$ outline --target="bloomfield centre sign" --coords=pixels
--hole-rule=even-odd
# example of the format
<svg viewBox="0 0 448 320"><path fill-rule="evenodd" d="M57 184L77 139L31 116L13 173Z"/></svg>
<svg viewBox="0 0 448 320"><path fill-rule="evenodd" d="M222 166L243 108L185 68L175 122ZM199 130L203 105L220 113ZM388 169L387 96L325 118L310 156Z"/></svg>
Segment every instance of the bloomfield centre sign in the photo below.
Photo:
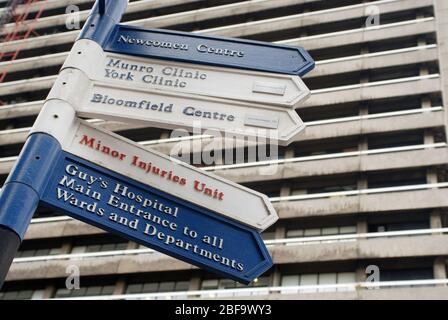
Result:
<svg viewBox="0 0 448 320"><path fill-rule="evenodd" d="M293 109L217 98L172 92L164 92L154 89L124 88L119 84L111 84L107 82L97 82L89 79L84 72L73 68L67 68L62 70L47 99L62 99L69 102L76 110L79 115L121 121L131 121L167 129L184 129L192 132L197 128L202 130L213 129L240 137L259 137L276 141L280 144L287 145L305 128L301 119ZM83 92L82 96L78 92Z"/></svg>

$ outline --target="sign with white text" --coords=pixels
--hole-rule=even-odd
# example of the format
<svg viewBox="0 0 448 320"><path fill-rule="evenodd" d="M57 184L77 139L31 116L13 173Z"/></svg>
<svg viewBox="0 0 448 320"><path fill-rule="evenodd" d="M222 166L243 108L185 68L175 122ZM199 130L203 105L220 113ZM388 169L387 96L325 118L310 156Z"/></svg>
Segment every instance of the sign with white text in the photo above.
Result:
<svg viewBox="0 0 448 320"><path fill-rule="evenodd" d="M68 68L63 70L49 95L48 99L61 99L70 103L80 116L94 117L122 121L132 121L166 129L184 129L190 131L204 131L210 129L239 137L259 137L271 140L283 145L287 145L304 129L304 125L297 113L291 109L214 98L154 90L134 88L124 88L120 85L114 85L90 80L81 70Z"/></svg>
<svg viewBox="0 0 448 320"><path fill-rule="evenodd" d="M226 67L241 69L245 69L303 76L314 68L315 62L304 48L242 39L206 36L197 34L157 29L147 29L117 24L112 31L103 47L105 51L154 58Z"/></svg>
<svg viewBox="0 0 448 320"><path fill-rule="evenodd" d="M274 105L293 108L308 98L310 92L299 76L266 73L228 68L211 67L199 64L189 64L157 59L142 58L129 55L122 55L106 52L96 43L88 40L79 40L75 44L63 67L80 69L92 80L120 85L124 88L156 89L166 91L183 93L220 98Z"/></svg>

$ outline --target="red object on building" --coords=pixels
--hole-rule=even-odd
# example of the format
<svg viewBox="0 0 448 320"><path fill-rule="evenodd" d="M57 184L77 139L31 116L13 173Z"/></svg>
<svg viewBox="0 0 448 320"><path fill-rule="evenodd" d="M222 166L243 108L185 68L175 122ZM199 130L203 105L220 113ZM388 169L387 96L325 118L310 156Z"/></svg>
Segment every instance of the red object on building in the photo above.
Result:
<svg viewBox="0 0 448 320"><path fill-rule="evenodd" d="M34 26L37 21L41 16L47 4L47 0L10 0L5 9L3 14L0 18L0 33L7 23L13 23L11 30L1 36L0 42L3 43L26 39L32 36L39 36L39 34L35 31ZM8 52L0 52L0 62L13 61L17 59L21 51L21 47L17 47L15 50ZM0 83L3 83L8 73L8 68L7 67L0 69ZM3 105L2 101L0 99L0 105ZM37 10L30 10L36 8L37 6Z"/></svg>

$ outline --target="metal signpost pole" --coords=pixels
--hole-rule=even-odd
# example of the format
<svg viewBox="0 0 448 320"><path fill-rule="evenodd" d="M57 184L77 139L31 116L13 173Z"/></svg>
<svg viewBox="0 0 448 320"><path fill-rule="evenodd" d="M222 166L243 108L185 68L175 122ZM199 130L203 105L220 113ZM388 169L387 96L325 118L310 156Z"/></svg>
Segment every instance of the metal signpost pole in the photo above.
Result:
<svg viewBox="0 0 448 320"><path fill-rule="evenodd" d="M0 290L7 274L31 220L38 206L51 172L59 154L60 146L56 139L47 134L38 133L30 135L13 169L9 175L0 193ZM110 28L118 23L127 5L128 0L101 0L96 2L89 18L83 30L87 34L107 34Z"/></svg>
<svg viewBox="0 0 448 320"><path fill-rule="evenodd" d="M20 238L15 232L8 228L4 226L0 226L0 247L2 248L2 252L0 254L0 278L2 279L0 283L0 290L3 283L3 279L5 279L11 264L18 249L20 244Z"/></svg>

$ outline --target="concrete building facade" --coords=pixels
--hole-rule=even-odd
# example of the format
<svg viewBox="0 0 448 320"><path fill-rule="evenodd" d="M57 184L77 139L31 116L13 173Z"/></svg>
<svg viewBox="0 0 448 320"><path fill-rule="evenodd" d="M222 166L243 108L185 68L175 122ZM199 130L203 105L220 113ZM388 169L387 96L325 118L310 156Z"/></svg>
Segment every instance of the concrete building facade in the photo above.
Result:
<svg viewBox="0 0 448 320"><path fill-rule="evenodd" d="M43 208L36 213L5 283L0 299L78 298L113 299L220 299L448 299L447 261L448 257L448 155L446 131L448 120L445 108L448 98L448 2L444 0L220 0L131 0L123 21L134 26L161 28L298 45L307 49L316 61L316 69L303 78L312 91L312 97L296 110L308 127L290 146L279 148L278 160L246 159L244 163L229 164L222 158L212 165L200 164L204 169L269 195L281 219L263 234L275 264L271 270L247 287L211 274L192 266ZM14 30L24 34L31 25L34 31L29 37L0 43L0 52L21 51L14 61L0 61L0 72L8 71L0 87L0 177L3 184L19 153L30 129L79 31L68 29L66 23L76 16L84 22L93 0L47 0L39 20L32 19L42 4L38 2L30 7L18 6L17 11L29 10L29 19L20 25L6 24L0 31L2 38ZM103 120L91 120L96 124L168 155L180 140L170 139L170 131ZM182 150L192 156L210 143L209 137L181 141ZM78 271L80 275L80 290L69 290L66 286L67 278ZM68 5L76 5L80 11L70 15L67 10ZM275 171L265 174L275 164ZM243 148L247 153L254 145Z"/></svg>

